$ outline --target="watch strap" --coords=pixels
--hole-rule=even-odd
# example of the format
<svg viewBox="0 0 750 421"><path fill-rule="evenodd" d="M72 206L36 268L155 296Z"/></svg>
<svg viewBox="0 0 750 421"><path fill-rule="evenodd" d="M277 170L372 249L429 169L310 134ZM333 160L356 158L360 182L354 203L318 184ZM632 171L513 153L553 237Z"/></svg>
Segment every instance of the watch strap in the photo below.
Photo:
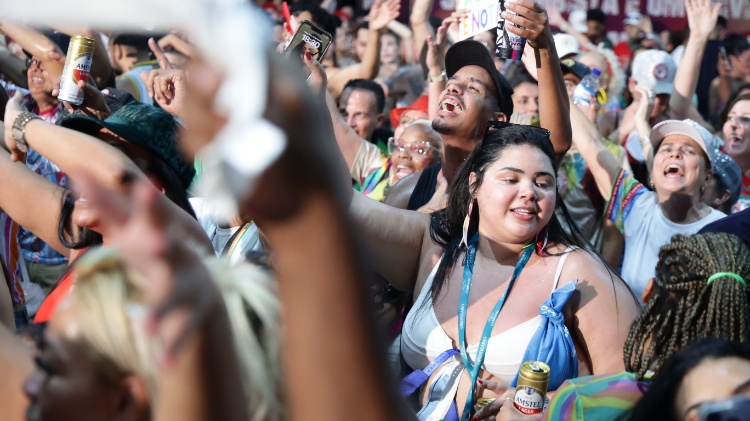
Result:
<svg viewBox="0 0 750 421"><path fill-rule="evenodd" d="M12 135L17 145L18 150L23 153L27 153L28 147L25 137L25 132L26 126L29 122L33 120L40 119L40 117L30 112L22 111L16 118L13 124L12 129Z"/></svg>

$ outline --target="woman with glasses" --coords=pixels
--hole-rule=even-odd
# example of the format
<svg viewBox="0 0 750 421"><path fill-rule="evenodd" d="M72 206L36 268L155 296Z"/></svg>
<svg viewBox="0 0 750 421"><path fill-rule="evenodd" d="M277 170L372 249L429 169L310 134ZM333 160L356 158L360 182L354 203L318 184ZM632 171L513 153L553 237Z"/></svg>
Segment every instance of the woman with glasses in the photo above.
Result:
<svg viewBox="0 0 750 421"><path fill-rule="evenodd" d="M732 212L737 212L750 207L750 94L742 94L733 101L728 108L727 118L723 126L723 132L725 141L724 148L724 152L736 161L743 173L742 182L742 187L739 199L732 209Z"/></svg>
<svg viewBox="0 0 750 421"><path fill-rule="evenodd" d="M351 208L356 221L367 236L372 250L371 267L398 289L414 293L416 299L403 327L401 347L405 361L418 373L408 376L401 385L404 395L421 389L419 420L471 418L478 398L496 398L502 391L476 391L483 381L493 380L510 389L515 385L520 365L527 360L541 360L551 367L549 390L554 390L566 379L589 373L601 373L624 369L621 354L629 326L640 308L628 289L589 248L580 233L566 234L553 210L562 204L557 195L555 153L547 130L498 122L491 122L483 139L461 167L448 192L447 207L430 215L395 209L355 195Z"/></svg>

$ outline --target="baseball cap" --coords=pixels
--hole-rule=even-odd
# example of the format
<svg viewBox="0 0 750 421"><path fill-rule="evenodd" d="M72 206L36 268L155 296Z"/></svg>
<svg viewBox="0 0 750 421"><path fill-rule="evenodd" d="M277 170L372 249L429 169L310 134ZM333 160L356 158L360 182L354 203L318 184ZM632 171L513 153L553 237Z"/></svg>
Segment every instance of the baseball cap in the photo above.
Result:
<svg viewBox="0 0 750 421"><path fill-rule="evenodd" d="M423 112L428 113L429 102L429 98L426 94L418 98L410 105L405 107L401 107L392 109L389 116L391 123L392 127L395 128L399 126L401 122L401 117L404 112L412 110L418 110Z"/></svg>
<svg viewBox="0 0 750 421"><path fill-rule="evenodd" d="M494 61L485 45L478 41L472 40L463 40L452 45L448 50L445 57L446 71L446 75L450 78L460 69L466 66L473 65L481 67L487 71L491 77L495 88L496 99L501 111L509 118L512 114L513 110L513 104L512 99L513 89L506 79L497 71Z"/></svg>
<svg viewBox="0 0 750 421"><path fill-rule="evenodd" d="M565 59L560 61L563 74L571 73L578 77L579 79L583 79L587 75L591 73L591 69L587 66L583 64L572 59Z"/></svg>
<svg viewBox="0 0 750 421"><path fill-rule="evenodd" d="M684 135L694 140L698 144L708 157L709 161L712 165L715 160L716 149L713 148L714 143L713 136L709 131L694 121L689 119L683 120L669 120L659 123L652 128L650 135L650 140L656 152L661 142L666 136L675 134Z"/></svg>
<svg viewBox="0 0 750 421"><path fill-rule="evenodd" d="M577 39L573 36L565 33L558 33L553 36L555 47L558 53L558 57L563 58L570 54L576 54L576 55L580 53L580 44Z"/></svg>
<svg viewBox="0 0 750 421"><path fill-rule="evenodd" d="M632 72L633 79L640 85L650 89L656 94L671 94L676 72L676 65L669 53L659 50L647 50L637 54L633 61Z"/></svg>
<svg viewBox="0 0 750 421"><path fill-rule="evenodd" d="M626 19L623 21L624 25L630 25L637 26L643 18L642 14L638 12L628 12L626 16Z"/></svg>
<svg viewBox="0 0 750 421"><path fill-rule="evenodd" d="M131 143L149 151L166 163L175 173L185 188L189 186L195 174L194 167L183 158L177 143L177 125L172 115L161 109L135 100L124 105L104 120L80 114L75 114L63 119L59 125L94 136L104 127Z"/></svg>
<svg viewBox="0 0 750 421"><path fill-rule="evenodd" d="M571 27L576 31L584 34L588 32L587 19L587 10L577 9L572 11L571 11L568 17L568 21Z"/></svg>
<svg viewBox="0 0 750 421"><path fill-rule="evenodd" d="M712 172L730 192L729 207L735 204L739 198L742 186L742 171L736 162L729 156L719 150L714 151L715 157L712 163Z"/></svg>

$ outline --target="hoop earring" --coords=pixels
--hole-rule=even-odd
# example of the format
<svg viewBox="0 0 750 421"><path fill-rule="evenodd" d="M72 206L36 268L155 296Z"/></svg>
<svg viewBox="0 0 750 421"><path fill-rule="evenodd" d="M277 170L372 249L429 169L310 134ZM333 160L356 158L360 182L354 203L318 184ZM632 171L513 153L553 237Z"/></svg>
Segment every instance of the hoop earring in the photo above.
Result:
<svg viewBox="0 0 750 421"><path fill-rule="evenodd" d="M473 210L474 202L475 198L472 197L469 204L467 214L464 221L463 227L463 231L462 240L459 246L461 248L468 249L468 234L471 217Z"/></svg>

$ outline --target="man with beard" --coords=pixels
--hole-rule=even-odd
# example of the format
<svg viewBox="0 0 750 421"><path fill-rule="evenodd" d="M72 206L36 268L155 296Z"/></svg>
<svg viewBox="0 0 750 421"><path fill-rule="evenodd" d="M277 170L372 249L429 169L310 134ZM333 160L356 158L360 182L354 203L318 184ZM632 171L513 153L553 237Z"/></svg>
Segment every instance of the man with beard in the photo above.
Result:
<svg viewBox="0 0 750 421"><path fill-rule="evenodd" d="M460 166L484 135L488 121L495 120L508 121L513 112L512 89L507 80L496 70L494 61L486 47L478 41L466 40L453 45L445 54L445 75L448 80L439 100L438 112L432 126L443 137L443 150L441 162L402 180L392 189L385 203L402 209L431 211L442 207L440 203L445 192ZM540 91L540 124L551 132L551 139L560 160L571 145L571 134L568 99L559 62L544 9L533 14L542 28L536 35L525 29L529 39L527 48L534 48ZM430 83L440 83L431 68ZM508 23L514 17L508 16Z"/></svg>

